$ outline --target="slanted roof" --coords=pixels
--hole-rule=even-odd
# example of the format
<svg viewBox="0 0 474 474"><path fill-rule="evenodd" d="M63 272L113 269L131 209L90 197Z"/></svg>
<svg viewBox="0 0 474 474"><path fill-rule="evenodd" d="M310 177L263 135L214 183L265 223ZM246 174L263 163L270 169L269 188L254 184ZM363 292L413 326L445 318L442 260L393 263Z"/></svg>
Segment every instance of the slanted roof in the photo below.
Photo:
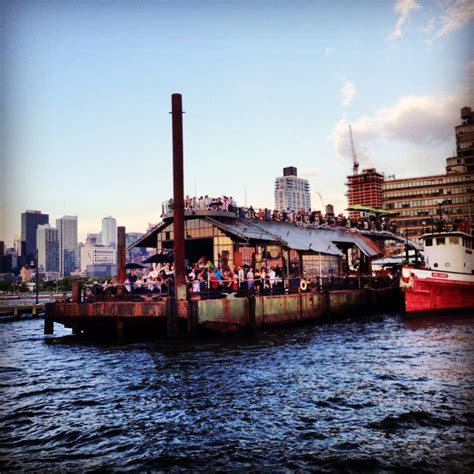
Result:
<svg viewBox="0 0 474 474"><path fill-rule="evenodd" d="M152 228L145 234L127 247L127 250L130 250L135 247L156 247L157 243L157 234L171 222L167 220L159 223Z"/></svg>
<svg viewBox="0 0 474 474"><path fill-rule="evenodd" d="M356 245L367 257L375 257L382 254L383 250L366 232L362 233L351 229L337 228L328 228L300 227L291 223L250 219L236 218L230 223L224 223L208 216L202 218L218 228L228 235L242 241L263 242L281 245L288 248L300 251L317 252L332 255L343 256L342 252L337 245L341 244ZM167 219L153 228L142 237L128 247L130 249L134 247L156 247L157 234L168 225L171 221ZM388 232L383 238L396 237Z"/></svg>

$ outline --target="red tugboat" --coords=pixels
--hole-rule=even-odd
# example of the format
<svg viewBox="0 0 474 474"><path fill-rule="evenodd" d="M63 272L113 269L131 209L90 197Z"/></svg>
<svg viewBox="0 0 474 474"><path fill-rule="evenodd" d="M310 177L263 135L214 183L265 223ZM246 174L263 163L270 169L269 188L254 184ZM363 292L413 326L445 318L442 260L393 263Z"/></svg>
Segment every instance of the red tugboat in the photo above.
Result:
<svg viewBox="0 0 474 474"><path fill-rule="evenodd" d="M462 231L438 232L423 235L425 265L421 268L414 268L409 265L403 266L400 284L405 293L405 306L407 314L431 314L445 311L474 310L474 276L473 237L467 233Z"/></svg>

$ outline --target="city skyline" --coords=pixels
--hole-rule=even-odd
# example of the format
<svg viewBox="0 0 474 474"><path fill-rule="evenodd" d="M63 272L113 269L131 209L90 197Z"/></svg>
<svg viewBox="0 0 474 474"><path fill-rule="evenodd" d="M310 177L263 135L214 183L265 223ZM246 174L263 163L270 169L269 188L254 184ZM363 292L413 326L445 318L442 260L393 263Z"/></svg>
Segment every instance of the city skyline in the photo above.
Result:
<svg viewBox="0 0 474 474"><path fill-rule="evenodd" d="M472 39L472 9L466 1L432 2L401 0L394 2L363 2L333 5L308 2L249 3L215 2L101 5L4 3L1 8L5 19L2 52L5 60L2 96L4 148L1 163L1 238L8 248L20 230L20 215L26 209L40 209L54 220L66 214L79 215L79 241L85 241L86 234L99 231L102 217L112 215L131 232L145 232L149 222L159 222L162 202L172 196L170 93L183 93L184 124L185 194L232 195L241 206L246 200L255 207L273 207L273 182L284 166L296 166L300 176L311 181L312 207L321 208L318 193L339 212L347 207L345 181L352 168L348 128L351 123L361 169L372 167L398 178L441 173L454 147L453 127L459 122L459 108L473 105L471 82L474 63L469 45Z"/></svg>

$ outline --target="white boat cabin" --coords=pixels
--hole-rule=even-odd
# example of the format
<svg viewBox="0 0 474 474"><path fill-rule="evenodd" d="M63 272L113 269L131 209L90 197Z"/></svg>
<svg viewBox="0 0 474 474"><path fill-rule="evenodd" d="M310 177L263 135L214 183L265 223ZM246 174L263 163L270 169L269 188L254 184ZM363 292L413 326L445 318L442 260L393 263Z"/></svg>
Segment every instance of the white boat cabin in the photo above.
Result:
<svg viewBox="0 0 474 474"><path fill-rule="evenodd" d="M424 254L426 266L430 269L450 272L474 274L473 244L473 240L472 236L463 232L441 232L439 233L426 234L421 237L424 244Z"/></svg>

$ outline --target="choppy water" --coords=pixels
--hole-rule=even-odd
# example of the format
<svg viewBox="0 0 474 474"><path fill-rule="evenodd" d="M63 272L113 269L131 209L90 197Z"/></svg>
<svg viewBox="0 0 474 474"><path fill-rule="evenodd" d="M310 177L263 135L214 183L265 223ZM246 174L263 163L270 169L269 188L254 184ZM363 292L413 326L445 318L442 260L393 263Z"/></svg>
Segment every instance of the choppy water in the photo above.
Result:
<svg viewBox="0 0 474 474"><path fill-rule="evenodd" d="M1 387L2 401L0 408L0 470L90 470L106 468L113 470L274 471L384 471L399 470L472 472L474 468L474 317L405 319L398 315L383 315L371 319L265 332L252 341L244 337L192 343L144 342L120 345L61 336L69 333L56 325L56 337L43 337L41 320L28 320L0 326Z"/></svg>

